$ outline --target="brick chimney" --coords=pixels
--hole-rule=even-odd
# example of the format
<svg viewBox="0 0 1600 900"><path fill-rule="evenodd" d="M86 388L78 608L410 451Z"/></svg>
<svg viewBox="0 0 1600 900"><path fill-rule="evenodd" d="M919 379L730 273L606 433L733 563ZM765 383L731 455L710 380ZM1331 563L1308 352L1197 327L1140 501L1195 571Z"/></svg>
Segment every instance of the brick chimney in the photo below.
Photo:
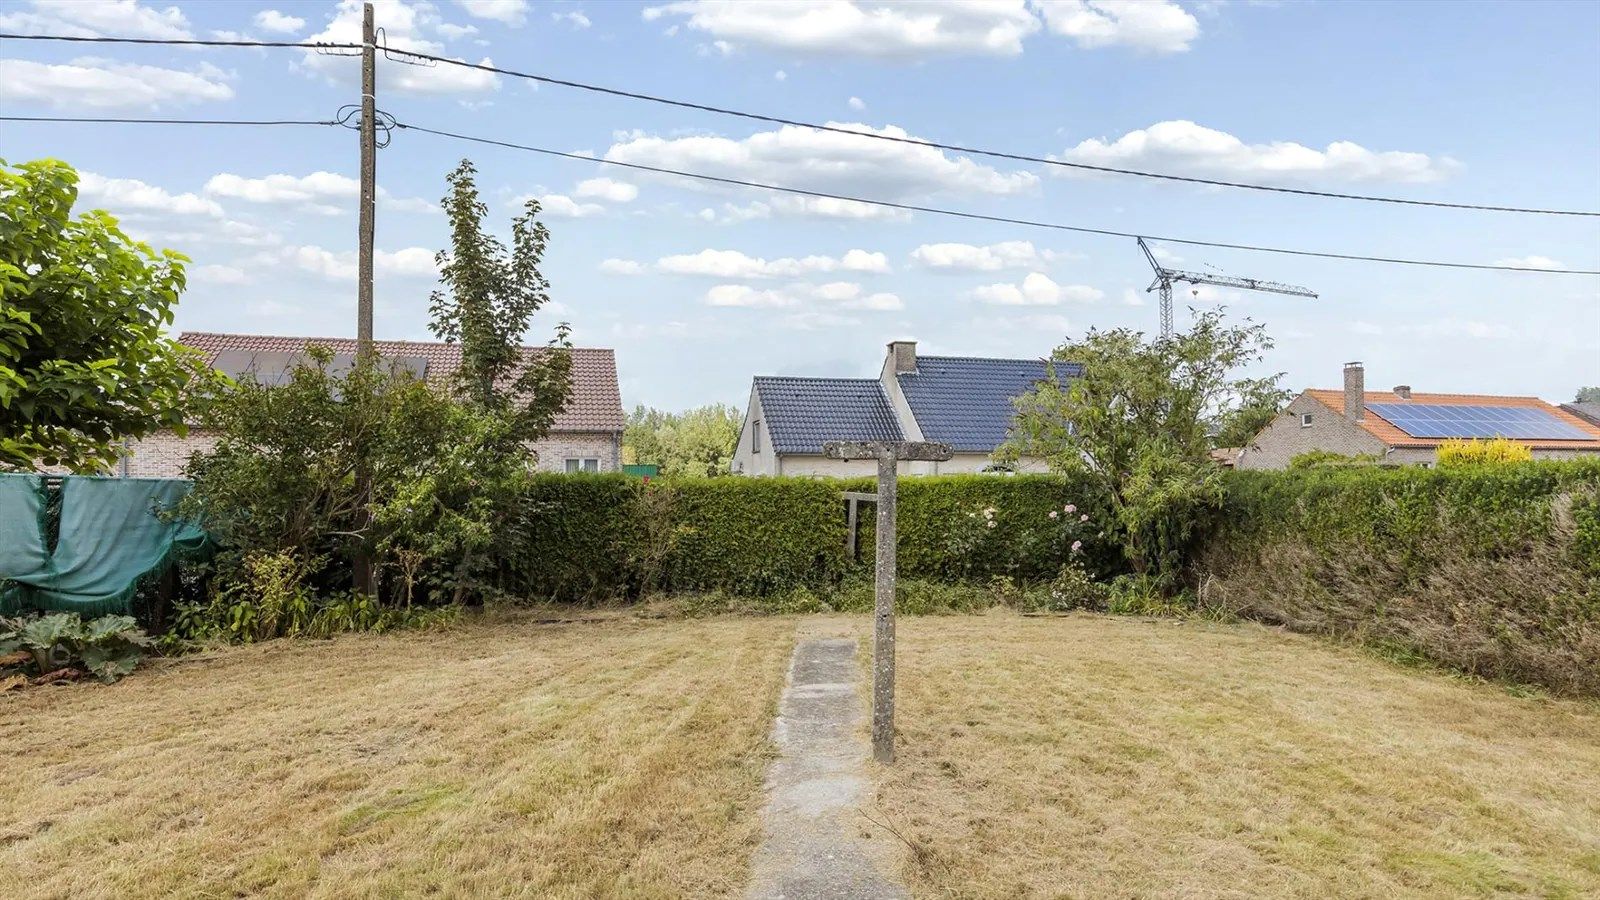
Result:
<svg viewBox="0 0 1600 900"><path fill-rule="evenodd" d="M1363 421L1365 411L1364 400L1364 368L1361 361L1347 362L1343 368L1344 380L1344 412L1347 418L1354 422Z"/></svg>
<svg viewBox="0 0 1600 900"><path fill-rule="evenodd" d="M1393 388L1393 392L1398 398L1410 401L1412 390L1410 385L1398 385Z"/></svg>
<svg viewBox="0 0 1600 900"><path fill-rule="evenodd" d="M888 344L889 353L893 361L893 370L894 374L911 373L917 372L916 341L893 341Z"/></svg>

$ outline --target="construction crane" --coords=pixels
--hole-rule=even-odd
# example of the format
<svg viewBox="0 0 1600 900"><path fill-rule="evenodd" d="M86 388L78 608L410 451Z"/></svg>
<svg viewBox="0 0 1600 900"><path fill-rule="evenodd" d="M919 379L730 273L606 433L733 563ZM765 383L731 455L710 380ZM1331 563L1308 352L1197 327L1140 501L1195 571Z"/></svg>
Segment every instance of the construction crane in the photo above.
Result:
<svg viewBox="0 0 1600 900"><path fill-rule="evenodd" d="M1205 284L1315 298L1319 294L1306 288L1282 283L1218 274L1209 274L1168 268L1161 265L1142 236L1136 241L1155 272L1155 279L1146 292L1160 290L1160 333L1163 338L1171 336L1173 329L1172 286L1174 282L1188 283L1196 285Z"/></svg>

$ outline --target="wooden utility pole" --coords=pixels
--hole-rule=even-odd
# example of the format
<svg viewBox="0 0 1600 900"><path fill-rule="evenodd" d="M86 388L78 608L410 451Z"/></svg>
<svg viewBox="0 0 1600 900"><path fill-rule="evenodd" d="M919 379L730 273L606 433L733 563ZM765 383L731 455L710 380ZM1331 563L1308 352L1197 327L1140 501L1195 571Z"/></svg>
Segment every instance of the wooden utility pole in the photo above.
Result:
<svg viewBox="0 0 1600 900"><path fill-rule="evenodd" d="M873 713L872 736L874 758L883 763L892 763L894 754L895 652L895 624L894 605L897 576L897 463L902 460L944 461L953 457L952 449L943 443L871 441L867 442L828 442L823 446L826 458L846 460L873 459L878 463L877 494L875 589Z"/></svg>
<svg viewBox="0 0 1600 900"><path fill-rule="evenodd" d="M362 84L359 137L360 143L360 198L358 232L358 302L357 347L358 356L367 357L372 351L376 168L376 138L375 95L376 87L374 10L371 3L365 3L363 9Z"/></svg>
<svg viewBox="0 0 1600 900"><path fill-rule="evenodd" d="M361 115L359 125L360 159L360 195L358 215L358 254L357 365L370 363L373 352L373 299L376 176L376 126L375 107L376 75L374 10L371 3L364 3L363 10ZM357 515L363 533L370 532L372 521L371 509L372 493L370 461L366 457L365 436L358 436L356 467ZM353 583L357 593L373 597L376 593L376 572L371 554L366 548L360 548L353 559Z"/></svg>

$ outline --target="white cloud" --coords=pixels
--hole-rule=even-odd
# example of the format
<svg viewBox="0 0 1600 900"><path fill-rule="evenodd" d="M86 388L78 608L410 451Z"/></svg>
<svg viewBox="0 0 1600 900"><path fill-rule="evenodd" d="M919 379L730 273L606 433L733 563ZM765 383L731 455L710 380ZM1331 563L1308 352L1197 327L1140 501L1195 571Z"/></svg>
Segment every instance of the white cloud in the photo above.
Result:
<svg viewBox="0 0 1600 900"><path fill-rule="evenodd" d="M13 59L0 60L0 100L44 103L59 108L85 107L99 109L122 108L159 109L163 107L231 99L235 91L224 81L226 74L215 66L203 62L193 71L189 71L84 58L65 64L49 64Z"/></svg>
<svg viewBox="0 0 1600 900"><path fill-rule="evenodd" d="M215 201L189 193L173 194L159 187L134 179L109 178L90 172L81 172L79 183L80 198L99 208L103 208L115 215L133 211L180 215L222 216L222 209Z"/></svg>
<svg viewBox="0 0 1600 900"><path fill-rule="evenodd" d="M448 39L457 39L479 33L479 29L472 25L460 25L449 23L441 23L435 27L440 35Z"/></svg>
<svg viewBox="0 0 1600 900"><path fill-rule="evenodd" d="M342 281L354 280L358 271L357 254L351 250L338 252L314 245L284 247L277 255L263 254L255 258L255 263L267 265L282 261L325 278ZM374 270L377 275L402 277L437 278L437 272L433 251L420 247L412 247L394 251L375 250L374 255Z"/></svg>
<svg viewBox="0 0 1600 900"><path fill-rule="evenodd" d="M444 24L433 4L424 1L409 3L404 0L377 0L375 15L384 28L386 44L390 47L465 61L458 57L450 57L435 36L446 39L460 36L459 27ZM418 66L387 59L380 53L378 79L383 90L406 94L479 93L498 89L499 81L494 73L451 65ZM326 27L306 40L315 42L358 43L361 38L362 0L340 0ZM359 78L359 67L351 65L349 59L306 50L298 63L301 69L319 74L331 81L350 83ZM493 65L486 56L479 63Z"/></svg>
<svg viewBox="0 0 1600 900"><path fill-rule="evenodd" d="M203 189L207 194L238 199L256 203L293 204L324 214L337 214L354 207L359 194L359 183L354 179L331 172L317 171L304 176L273 174L258 178L250 178L230 173L221 173L209 179Z"/></svg>
<svg viewBox="0 0 1600 900"><path fill-rule="evenodd" d="M160 9L144 6L136 0L32 0L31 11L20 11L0 14L0 30L14 31L32 34L58 34L75 37L118 36L163 39L187 39L193 37L185 16L175 5Z"/></svg>
<svg viewBox="0 0 1600 900"><path fill-rule="evenodd" d="M1096 165L1154 170L1169 173L1219 177L1268 176L1281 180L1372 181L1427 182L1442 180L1460 168L1460 164L1448 157L1432 157L1422 153L1395 151L1373 151L1348 141L1335 141L1320 151L1294 142L1278 141L1267 144L1247 144L1233 135L1184 120L1172 120L1129 132L1116 140L1088 139L1055 158Z"/></svg>
<svg viewBox="0 0 1600 900"><path fill-rule="evenodd" d="M645 266L638 261L615 258L609 258L602 261L599 266L600 270L611 274L626 275L639 275L645 273Z"/></svg>
<svg viewBox="0 0 1600 900"><path fill-rule="evenodd" d="M624 203L633 201L638 196L638 188L632 184L602 177L598 177L585 180L579 183L573 192L575 196L601 199L616 203Z"/></svg>
<svg viewBox="0 0 1600 900"><path fill-rule="evenodd" d="M936 55L1014 56L1022 52L1022 41L1041 27L1023 0L988 0L982 3L959 0L923 0L917 3L892 3L875 0L813 0L809 2L744 2L740 0L687 0L644 9L643 18L648 22L669 18L734 45L747 44L811 55L867 57L904 60Z"/></svg>
<svg viewBox="0 0 1600 900"><path fill-rule="evenodd" d="M152 243L158 243L180 249L190 244L214 244L232 247L268 247L280 245L283 241L278 233L250 223L234 220L205 223L203 230L179 231L159 229L145 235L144 239Z"/></svg>
<svg viewBox="0 0 1600 900"><path fill-rule="evenodd" d="M951 270L994 271L1009 268L1034 268L1055 258L1055 254L1050 251L1040 251L1029 241L1008 241L984 246L956 243L925 244L918 247L911 254L916 261L930 268Z"/></svg>
<svg viewBox="0 0 1600 900"><path fill-rule="evenodd" d="M757 308L792 308L802 306L812 307L813 311L800 315L813 315L819 310L839 309L869 311L898 311L904 309L904 303L896 294L885 292L866 293L859 284L851 282L831 282L822 284L795 283L779 289L758 289L744 284L723 284L712 287L706 294L705 302L710 306Z"/></svg>
<svg viewBox="0 0 1600 900"><path fill-rule="evenodd" d="M1145 305L1146 302L1143 294L1130 287L1131 288L1125 288L1121 296L1120 301L1123 305L1136 307Z"/></svg>
<svg viewBox="0 0 1600 900"><path fill-rule="evenodd" d="M783 70L777 70L774 74L774 79L781 82L787 80L788 74Z"/></svg>
<svg viewBox="0 0 1600 900"><path fill-rule="evenodd" d="M866 102L859 97L851 96L847 102L847 104L852 110L859 111L866 109Z"/></svg>
<svg viewBox="0 0 1600 900"><path fill-rule="evenodd" d="M557 22L566 21L576 29L582 30L591 27L591 21L582 11L572 10L552 14L552 19Z"/></svg>
<svg viewBox="0 0 1600 900"><path fill-rule="evenodd" d="M520 26L525 22L528 5L527 0L456 0L457 4L473 17L498 21L511 26Z"/></svg>
<svg viewBox="0 0 1600 900"><path fill-rule="evenodd" d="M374 251L374 268L379 273L416 277L437 277L438 271L435 259L435 251L420 247L411 247L391 252L380 250Z"/></svg>
<svg viewBox="0 0 1600 900"><path fill-rule="evenodd" d="M924 199L937 194L1016 194L1034 189L1039 178L1027 170L1006 172L930 147L859 138L851 135L783 125L777 130L757 133L741 140L717 136L661 137L630 134L606 150L605 159L706 173L835 194L862 195L893 201ZM787 197L762 205L770 212L881 217L879 212L857 213L868 205L824 198ZM834 123L833 127L894 137L909 137L905 130L891 125L878 129L860 123Z"/></svg>
<svg viewBox="0 0 1600 900"><path fill-rule="evenodd" d="M602 214L606 209L599 204L582 202L566 195L552 194L544 194L532 199L538 199L543 214L558 218L584 218ZM524 204L529 197L523 196L513 200L518 205Z"/></svg>
<svg viewBox="0 0 1600 900"><path fill-rule="evenodd" d="M870 252L858 249L851 249L844 254L840 261L840 268L849 271L879 273L886 273L890 271L887 256L880 252Z"/></svg>
<svg viewBox="0 0 1600 900"><path fill-rule="evenodd" d="M270 32L285 34L292 34L300 31L306 26L306 20L298 17L284 14L274 9L266 9L255 14L253 21L257 27Z"/></svg>
<svg viewBox="0 0 1600 900"><path fill-rule="evenodd" d="M218 174L207 181L203 191L209 195L239 199L254 203L294 205L323 215L334 215L355 211L360 192L358 180L336 173L317 171L304 176L273 174L257 178L250 178L230 173ZM395 198L386 189L378 187L378 201L384 207L400 211L423 212L436 211L432 204L420 198Z"/></svg>
<svg viewBox="0 0 1600 900"><path fill-rule="evenodd" d="M656 262L656 269L667 274L701 276L729 279L796 277L807 274L846 271L869 273L884 273L890 270L884 253L852 249L839 258L817 255L800 258L782 258L770 260L749 256L739 251L707 249L698 253L663 257Z"/></svg>
<svg viewBox="0 0 1600 900"><path fill-rule="evenodd" d="M907 211L859 201L789 195L782 195L769 202L758 201L742 206L724 203L722 217L725 221L740 222L755 219L765 219L775 216L851 220L904 221L911 219L911 214ZM715 210L701 210L700 217L709 221L717 217Z"/></svg>
<svg viewBox="0 0 1600 900"><path fill-rule="evenodd" d="M1497 266L1504 266L1543 269L1561 269L1566 267L1562 262L1548 257L1537 255L1531 255L1523 257L1513 257L1498 259L1493 264Z"/></svg>
<svg viewBox="0 0 1600 900"><path fill-rule="evenodd" d="M208 264L189 269L188 273L191 281L217 285L236 285L249 283L251 279L245 271L236 267L217 264Z"/></svg>
<svg viewBox="0 0 1600 900"><path fill-rule="evenodd" d="M1033 0L1050 31L1070 38L1081 48L1095 48L1120 45L1160 53L1173 53L1187 50L1200 31L1198 20L1172 0Z"/></svg>
<svg viewBox="0 0 1600 900"><path fill-rule="evenodd" d="M1067 301L1078 302L1093 302L1102 299L1105 294L1100 290L1086 285L1060 285L1042 273L1034 272L1027 275L1020 284L998 283L976 288L973 292L974 299L993 305L1018 306L1055 306Z"/></svg>
<svg viewBox="0 0 1600 900"><path fill-rule="evenodd" d="M707 305L718 307L772 308L791 306L798 304L797 298L780 291L755 289L747 285L726 284L714 286L708 290L705 299Z"/></svg>

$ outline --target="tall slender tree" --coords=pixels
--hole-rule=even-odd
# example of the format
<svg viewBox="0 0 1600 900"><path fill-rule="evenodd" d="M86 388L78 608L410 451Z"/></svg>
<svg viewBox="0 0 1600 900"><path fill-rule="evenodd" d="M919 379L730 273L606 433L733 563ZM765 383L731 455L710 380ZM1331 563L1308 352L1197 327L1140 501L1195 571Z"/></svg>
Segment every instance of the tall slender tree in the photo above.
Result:
<svg viewBox="0 0 1600 900"><path fill-rule="evenodd" d="M529 352L522 343L534 314L550 302L549 283L539 268L551 234L538 218L541 204L531 198L512 223L510 248L483 227L488 207L480 198L471 161L465 159L447 176L448 190L442 202L451 226L451 247L435 255L444 289L434 291L430 299L431 331L443 341L461 344L463 360L459 373L461 395L475 405L510 417L513 437L526 442L545 435L571 391L570 328L564 321L544 348Z"/></svg>

